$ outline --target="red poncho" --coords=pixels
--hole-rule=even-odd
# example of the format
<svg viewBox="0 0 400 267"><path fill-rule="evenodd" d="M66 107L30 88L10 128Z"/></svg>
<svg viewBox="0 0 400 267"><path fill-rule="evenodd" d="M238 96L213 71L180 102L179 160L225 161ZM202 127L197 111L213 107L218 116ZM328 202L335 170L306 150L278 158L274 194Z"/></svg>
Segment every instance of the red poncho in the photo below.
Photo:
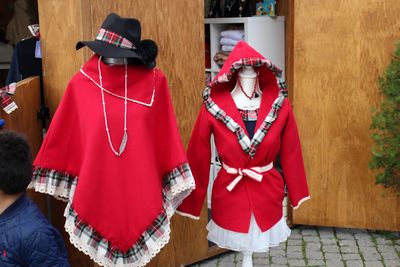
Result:
<svg viewBox="0 0 400 267"><path fill-rule="evenodd" d="M118 157L112 151L109 144L105 126L100 87L95 84L99 82L98 57L94 55L70 81L60 104L55 114L45 139L34 163L34 177L30 187L38 191L46 193L69 202L64 215L66 219L65 227L70 236L72 243L98 263L105 266L144 266L169 241L170 219L176 208L194 187L194 181L191 174L180 137L169 93L167 80L159 69L149 70L140 66L128 66L128 98L137 102L128 101L127 114L128 141L124 153ZM114 147L118 148L123 135L124 113L124 100L105 92L106 112L111 139ZM101 62L104 89L124 97L124 66L109 66Z"/></svg>

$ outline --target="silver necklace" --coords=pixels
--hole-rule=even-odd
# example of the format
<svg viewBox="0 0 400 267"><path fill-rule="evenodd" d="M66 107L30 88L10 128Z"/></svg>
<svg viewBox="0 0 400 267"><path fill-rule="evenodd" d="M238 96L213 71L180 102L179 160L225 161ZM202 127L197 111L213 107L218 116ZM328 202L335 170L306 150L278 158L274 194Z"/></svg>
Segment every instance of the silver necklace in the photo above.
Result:
<svg viewBox="0 0 400 267"><path fill-rule="evenodd" d="M124 151L128 140L127 129L127 64L125 61L125 68L124 85L125 89L124 100L124 132L123 137L120 144L119 151L115 150L113 145L111 139L110 131L108 125L107 115L106 110L106 106L104 94L104 90L102 80L102 75L101 71L100 62L102 57L100 55L98 62L98 70L100 85L102 100L103 112L105 124L106 131L108 139L109 144L112 150L116 156L121 156L121 155Z"/></svg>

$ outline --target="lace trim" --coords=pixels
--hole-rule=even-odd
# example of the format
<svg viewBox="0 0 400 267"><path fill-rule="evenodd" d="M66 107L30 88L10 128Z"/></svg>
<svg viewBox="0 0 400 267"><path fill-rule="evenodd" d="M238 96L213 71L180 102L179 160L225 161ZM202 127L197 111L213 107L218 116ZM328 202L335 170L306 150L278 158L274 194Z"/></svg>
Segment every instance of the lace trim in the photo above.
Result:
<svg viewBox="0 0 400 267"><path fill-rule="evenodd" d="M60 200L67 202L71 197L71 191L72 185L77 183L77 176L73 176L66 172L60 172L55 170L43 168L35 167L32 180L28 186L29 189L33 189L38 192L47 194L51 195Z"/></svg>
<svg viewBox="0 0 400 267"><path fill-rule="evenodd" d="M201 217L191 215L191 214L186 213L176 210L176 213L184 217L187 217L195 220L199 220L200 218Z"/></svg>
<svg viewBox="0 0 400 267"><path fill-rule="evenodd" d="M170 219L174 214L176 208L183 200L195 187L194 179L191 172L188 164L184 163L175 168L165 175L163 181L163 206L164 210L149 226L139 239L128 251L124 253L112 246L110 242L103 237L93 228L82 220L73 208L73 198L77 183L78 178L71 175L53 170L41 168L36 168L34 172L34 177L30 187L40 192L49 194L68 202L64 215L66 221L64 226L70 237L70 241L74 246L87 255L96 263L103 266L113 266L138 267L146 265L168 242L170 238Z"/></svg>

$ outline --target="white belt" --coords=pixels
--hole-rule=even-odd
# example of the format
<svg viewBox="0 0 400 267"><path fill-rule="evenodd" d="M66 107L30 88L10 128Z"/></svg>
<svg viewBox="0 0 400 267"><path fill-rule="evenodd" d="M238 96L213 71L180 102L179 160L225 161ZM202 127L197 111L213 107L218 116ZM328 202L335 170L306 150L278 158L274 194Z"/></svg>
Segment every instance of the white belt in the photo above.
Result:
<svg viewBox="0 0 400 267"><path fill-rule="evenodd" d="M224 163L222 163L222 167L226 170L227 173L232 174L238 174L238 175L227 187L228 192L233 190L233 189L237 184L243 177L243 176L247 176L259 182L261 182L263 177L262 173L266 172L272 169L273 167L273 162L272 162L267 165L262 167L258 167L244 168L245 169L238 168L238 169L230 167Z"/></svg>

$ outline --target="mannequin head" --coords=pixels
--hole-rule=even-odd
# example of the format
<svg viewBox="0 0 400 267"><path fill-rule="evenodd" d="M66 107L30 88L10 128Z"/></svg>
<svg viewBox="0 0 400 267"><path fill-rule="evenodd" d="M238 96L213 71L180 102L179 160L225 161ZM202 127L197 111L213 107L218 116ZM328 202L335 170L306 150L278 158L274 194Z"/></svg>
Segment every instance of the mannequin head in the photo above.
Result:
<svg viewBox="0 0 400 267"><path fill-rule="evenodd" d="M238 73L239 77L244 78L253 78L257 77L257 73L253 67L251 66L245 66L241 68Z"/></svg>

